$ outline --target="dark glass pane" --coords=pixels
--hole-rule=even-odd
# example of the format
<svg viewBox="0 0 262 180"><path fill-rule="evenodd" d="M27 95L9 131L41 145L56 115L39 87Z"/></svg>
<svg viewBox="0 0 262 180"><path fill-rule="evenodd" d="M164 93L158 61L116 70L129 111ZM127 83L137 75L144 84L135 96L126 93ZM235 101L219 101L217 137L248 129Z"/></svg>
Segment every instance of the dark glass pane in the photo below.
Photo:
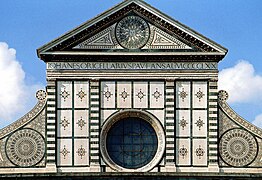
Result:
<svg viewBox="0 0 262 180"><path fill-rule="evenodd" d="M107 150L110 157L115 163L125 168L133 168L131 169L139 168L144 166L152 160L157 150L157 138L156 134L154 130L150 124L144 120L139 118L129 117L131 118L126 118L119 121L114 124L109 131L107 135Z"/></svg>

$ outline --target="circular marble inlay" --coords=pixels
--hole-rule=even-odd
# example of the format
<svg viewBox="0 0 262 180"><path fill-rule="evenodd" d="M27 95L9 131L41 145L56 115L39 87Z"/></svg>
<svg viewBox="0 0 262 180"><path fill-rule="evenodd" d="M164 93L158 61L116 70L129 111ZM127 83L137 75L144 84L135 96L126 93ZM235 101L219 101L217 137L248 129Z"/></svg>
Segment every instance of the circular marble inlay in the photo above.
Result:
<svg viewBox="0 0 262 180"><path fill-rule="evenodd" d="M9 159L12 163L18 166L25 167L33 166L40 162L43 157L45 153L45 143L44 139L41 134L31 129L23 129L17 131L11 135L8 139L6 143L6 152Z"/></svg>
<svg viewBox="0 0 262 180"><path fill-rule="evenodd" d="M117 24L116 29L116 37L121 46L128 49L137 49L143 47L147 42L149 38L149 27L147 23L141 18L137 16L128 16L124 18Z"/></svg>
<svg viewBox="0 0 262 180"><path fill-rule="evenodd" d="M254 160L257 155L258 147L257 148L257 143L254 137L248 132L244 130L240 129L233 129L224 133L221 138L220 142L220 146L219 151L220 149L220 155L224 162L228 164L229 165L237 167L242 167L248 165Z"/></svg>

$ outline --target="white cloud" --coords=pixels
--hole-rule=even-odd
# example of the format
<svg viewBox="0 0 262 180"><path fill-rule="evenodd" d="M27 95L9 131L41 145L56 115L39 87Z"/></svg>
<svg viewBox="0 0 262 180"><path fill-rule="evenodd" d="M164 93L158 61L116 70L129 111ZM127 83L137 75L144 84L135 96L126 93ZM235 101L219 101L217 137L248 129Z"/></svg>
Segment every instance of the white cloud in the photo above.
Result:
<svg viewBox="0 0 262 180"><path fill-rule="evenodd" d="M21 64L19 62L16 58L16 50L8 47L8 44L4 42L0 42L0 128L7 125L18 118L23 115L32 108L32 104L36 102L34 95L35 91L41 86L39 85L27 85L25 81L25 73L22 68Z"/></svg>
<svg viewBox="0 0 262 180"><path fill-rule="evenodd" d="M262 100L262 96L261 96L257 94L261 94L262 90L262 76L256 74L253 65L246 61L239 61L235 66L230 68L224 69L219 73L219 78L218 85L219 89L224 90L225 90L229 93L229 97L228 102L231 103L242 103L260 101Z"/></svg>
<svg viewBox="0 0 262 180"><path fill-rule="evenodd" d="M261 114L257 116L256 116L255 120L252 122L253 124L261 128L262 128L262 114Z"/></svg>

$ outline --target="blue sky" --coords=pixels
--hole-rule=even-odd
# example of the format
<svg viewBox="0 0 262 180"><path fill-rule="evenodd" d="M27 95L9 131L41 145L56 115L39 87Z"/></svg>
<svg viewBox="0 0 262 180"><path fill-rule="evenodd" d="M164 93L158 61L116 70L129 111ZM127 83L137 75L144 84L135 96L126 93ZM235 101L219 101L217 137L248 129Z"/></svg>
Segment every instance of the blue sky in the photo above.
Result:
<svg viewBox="0 0 262 180"><path fill-rule="evenodd" d="M229 89L231 99L230 104L239 114L250 121L262 119L262 100L261 96L262 90L259 85L262 84L262 62L260 46L262 39L262 13L261 15L262 4L261 0L194 0L147 0L145 1L168 15L227 48L229 51L227 55L219 65L219 69L222 73L220 78L225 82L221 86ZM1 16L0 21L0 42L6 43L3 51L7 51L11 48L16 50L13 61L17 62L20 66L21 73L19 81L23 81L19 92L20 96L13 96L16 94L15 85L10 87L10 91L5 94L4 99L0 89L0 106L8 101L12 101L16 102L6 107L7 109L0 108L0 113L7 112L8 107L15 112L0 117L0 128L15 120L32 108L36 101L34 98L34 91L38 88L44 87L46 83L45 76L45 63L38 59L36 53L36 49L67 32L88 20L94 17L120 2L121 0L48 0L43 1L37 0L0 0L0 7ZM0 82L5 82L6 76L0 73ZM9 84L0 84L1 89ZM15 110L12 106L21 106ZM1 68L6 69L3 63ZM233 91L236 96L233 96ZM0 56L4 58L7 56Z"/></svg>

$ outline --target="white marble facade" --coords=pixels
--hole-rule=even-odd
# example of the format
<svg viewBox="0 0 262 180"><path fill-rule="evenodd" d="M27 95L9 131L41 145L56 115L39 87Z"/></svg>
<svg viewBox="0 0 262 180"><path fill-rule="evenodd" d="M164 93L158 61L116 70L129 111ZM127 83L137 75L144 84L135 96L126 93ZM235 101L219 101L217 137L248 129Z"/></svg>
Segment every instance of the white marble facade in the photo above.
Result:
<svg viewBox="0 0 262 180"><path fill-rule="evenodd" d="M57 97L58 101L57 112L57 166L89 166L89 102L89 81L58 81L57 86Z"/></svg>
<svg viewBox="0 0 262 180"><path fill-rule="evenodd" d="M208 95L207 82L203 81L176 81L174 86L175 98L176 103L174 105L174 138L167 137L167 140L174 142L175 164L178 166L207 166L207 123L207 99ZM57 86L57 97L58 101L57 114L57 135L58 139L57 154L57 162L58 166L89 166L89 161L88 155L89 153L89 144L90 138L89 133L90 129L89 124L89 95L89 81L58 81ZM166 112L165 101L165 81L130 81L100 81L100 125L102 126L107 119L115 113L124 109L137 109L149 112L159 120L164 128L166 123L165 116Z"/></svg>

